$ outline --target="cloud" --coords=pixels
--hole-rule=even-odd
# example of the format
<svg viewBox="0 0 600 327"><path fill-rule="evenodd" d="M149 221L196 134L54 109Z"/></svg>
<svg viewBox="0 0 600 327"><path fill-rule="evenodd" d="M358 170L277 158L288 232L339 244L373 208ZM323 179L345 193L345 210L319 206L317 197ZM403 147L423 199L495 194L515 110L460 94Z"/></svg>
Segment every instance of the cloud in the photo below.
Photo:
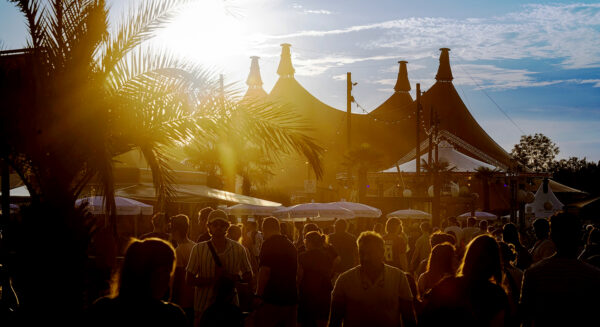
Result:
<svg viewBox="0 0 600 327"><path fill-rule="evenodd" d="M322 9L317 10L303 9L305 8L301 5L297 3L293 3L292 6L292 8L300 11L304 14L312 14L327 15L331 15L332 13L331 11Z"/></svg>
<svg viewBox="0 0 600 327"><path fill-rule="evenodd" d="M306 30L283 35L261 35L265 41L306 37L323 37L354 33L365 33L375 30L379 31L362 46L366 49L393 49L407 54L407 59L431 58L439 46L444 45L454 49L453 55L463 60L487 60L510 59L558 59L564 68L583 68L600 67L600 4L582 4L556 5L524 5L521 11L494 17L461 19L455 19L439 17L416 17L372 23L328 30Z"/></svg>
<svg viewBox="0 0 600 327"><path fill-rule="evenodd" d="M298 57L293 59L296 71L296 75L307 76L314 76L319 75L332 68L367 61L375 61L388 60L398 58L395 56L378 56L356 57L340 56L332 55L328 56L313 58Z"/></svg>

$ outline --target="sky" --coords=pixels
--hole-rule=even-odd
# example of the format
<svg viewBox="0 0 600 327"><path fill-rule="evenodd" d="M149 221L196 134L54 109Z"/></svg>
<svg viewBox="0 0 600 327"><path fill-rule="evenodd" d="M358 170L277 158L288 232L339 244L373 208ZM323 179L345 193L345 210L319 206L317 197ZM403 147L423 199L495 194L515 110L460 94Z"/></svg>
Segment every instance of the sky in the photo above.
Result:
<svg viewBox="0 0 600 327"><path fill-rule="evenodd" d="M422 90L427 90L435 81L440 48L449 47L455 87L474 117L495 141L509 152L523 134L544 133L560 146L559 159L574 156L600 161L600 2L594 1L537 1L427 0L415 1L393 0L373 0L367 1L201 0L183 7L172 23L158 34L149 46L168 50L188 60L199 63L215 72L224 74L226 82L243 92L250 65L250 56L259 56L264 89L269 92L278 78L276 72L282 43L290 43L296 79L311 93L326 104L345 111L346 103L346 72L351 72L353 81L358 83L352 92L357 103L367 111L374 109L392 95L398 68L397 60L407 60L413 98L416 83L421 83ZM23 18L7 0L0 0L0 49L20 48L26 44L26 30ZM107 1L111 7L111 24L115 23L127 7L133 4L135 0ZM355 113L364 113L362 109L352 106Z"/></svg>

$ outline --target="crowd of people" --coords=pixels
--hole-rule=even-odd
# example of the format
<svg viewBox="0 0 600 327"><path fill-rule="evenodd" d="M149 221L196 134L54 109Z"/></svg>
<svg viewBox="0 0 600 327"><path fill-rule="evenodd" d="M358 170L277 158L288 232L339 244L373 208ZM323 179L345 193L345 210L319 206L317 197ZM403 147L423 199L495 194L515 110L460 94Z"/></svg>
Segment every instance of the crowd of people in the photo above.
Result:
<svg viewBox="0 0 600 327"><path fill-rule="evenodd" d="M547 219L534 220L531 234L506 221L489 222L472 218L462 223L451 217L434 228L427 221L416 225L393 218L362 232L352 223L343 219L336 220L331 233L325 227L314 222L291 224L269 217L234 225L224 211L205 208L192 220L182 214L167 218L163 213L153 216L154 230L129 244L112 294L96 300L89 310L90 324L98 326L115 325L192 326L467 326L597 326L600 322L595 311L600 307L600 230L593 226L582 226L576 216L561 212ZM197 223L197 240L190 239L190 227Z"/></svg>

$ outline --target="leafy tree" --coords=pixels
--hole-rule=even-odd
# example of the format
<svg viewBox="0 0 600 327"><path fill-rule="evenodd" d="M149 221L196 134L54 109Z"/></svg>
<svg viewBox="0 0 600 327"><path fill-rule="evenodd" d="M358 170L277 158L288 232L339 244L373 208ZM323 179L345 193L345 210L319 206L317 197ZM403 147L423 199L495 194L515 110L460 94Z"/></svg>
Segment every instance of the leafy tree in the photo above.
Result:
<svg viewBox="0 0 600 327"><path fill-rule="evenodd" d="M590 162L585 159L587 158L580 159L576 157L572 157L568 159L562 159L554 164L553 179L558 182L580 190L588 192L595 195L600 194L600 162Z"/></svg>
<svg viewBox="0 0 600 327"><path fill-rule="evenodd" d="M535 135L525 135L521 136L520 142L514 146L511 155L521 164L527 168L535 172L547 172L551 170L556 156L559 152L559 147L548 137L540 133L536 133Z"/></svg>
<svg viewBox="0 0 600 327"><path fill-rule="evenodd" d="M356 172L357 176L358 198L359 203L363 201L366 195L366 191L368 180L368 172L382 168L382 164L381 160L382 154L367 143L363 143L358 146L350 150L345 157L343 165L352 172Z"/></svg>

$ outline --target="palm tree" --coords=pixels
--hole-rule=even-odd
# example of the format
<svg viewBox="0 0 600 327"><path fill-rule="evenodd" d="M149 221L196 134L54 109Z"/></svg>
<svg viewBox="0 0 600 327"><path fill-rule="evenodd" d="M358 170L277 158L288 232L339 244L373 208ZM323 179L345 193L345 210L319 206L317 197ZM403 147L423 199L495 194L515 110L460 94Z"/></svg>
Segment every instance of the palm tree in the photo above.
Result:
<svg viewBox="0 0 600 327"><path fill-rule="evenodd" d="M351 172L355 170L357 172L358 200L360 202L364 201L368 180L368 172L382 168L382 164L381 160L382 154L367 143L362 143L357 147L350 150L345 157L343 165L345 167Z"/></svg>
<svg viewBox="0 0 600 327"><path fill-rule="evenodd" d="M487 212L490 208L490 188L489 183L495 174L500 171L497 168L493 169L487 167L481 166L476 169L475 178L479 179L481 182L483 190L483 198L484 206L483 210Z"/></svg>
<svg viewBox="0 0 600 327"><path fill-rule="evenodd" d="M213 123L206 119L198 120L195 108L202 91L211 93L212 83L205 71L164 52L149 51L141 45L152 36L154 31L168 23L175 13L174 7L186 1L166 0L152 0L141 2L116 27L113 34L108 32L108 14L104 0L12 0L25 16L29 32L28 48L14 61L22 63L19 70L3 76L0 94L3 100L0 106L1 118L0 155L20 176L31 194L32 208L23 212L23 234L12 239L29 240L11 244L17 253L16 266L24 314L28 319L63 320L77 319L83 304L86 252L89 243L92 226L81 210L74 208L75 199L92 179L97 179L107 200L110 226L115 226L114 186L112 173L113 157L136 148L141 150L152 171L160 202L169 198L169 176L165 149L187 138L210 133Z"/></svg>

